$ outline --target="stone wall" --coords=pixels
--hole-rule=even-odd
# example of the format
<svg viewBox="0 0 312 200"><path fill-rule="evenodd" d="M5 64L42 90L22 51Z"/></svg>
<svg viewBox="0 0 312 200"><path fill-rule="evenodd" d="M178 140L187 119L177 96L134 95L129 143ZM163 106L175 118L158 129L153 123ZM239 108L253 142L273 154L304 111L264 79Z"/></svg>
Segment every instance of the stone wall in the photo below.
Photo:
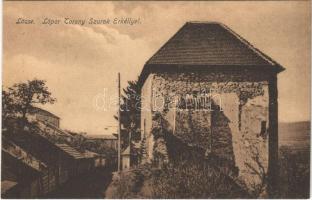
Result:
<svg viewBox="0 0 312 200"><path fill-rule="evenodd" d="M267 173L268 165L268 133L267 131L269 123L268 116L269 105L268 86L269 74L246 72L242 73L219 73L215 72L187 73L156 73L150 74L143 87L142 92L142 96L147 98L142 101L142 108L149 108L142 111L142 128L145 119L145 126L141 133L147 137L148 154L148 158L152 160L152 149L154 142L151 132L152 128L152 113L156 112L160 112L163 118L168 124L167 131L172 133L181 141L190 146L194 146L203 150L207 157L213 155L229 164L238 168L238 175L250 188L262 182L262 173ZM208 93L208 102L199 96Z"/></svg>
<svg viewBox="0 0 312 200"><path fill-rule="evenodd" d="M147 140L146 141L146 145L145 145L147 157L149 158L149 160L153 158L153 149L154 141L152 133L151 135L152 123L152 114L151 110L152 100L152 85L153 75L150 75L146 80L141 90L141 139ZM142 158L142 161L145 162L147 158Z"/></svg>

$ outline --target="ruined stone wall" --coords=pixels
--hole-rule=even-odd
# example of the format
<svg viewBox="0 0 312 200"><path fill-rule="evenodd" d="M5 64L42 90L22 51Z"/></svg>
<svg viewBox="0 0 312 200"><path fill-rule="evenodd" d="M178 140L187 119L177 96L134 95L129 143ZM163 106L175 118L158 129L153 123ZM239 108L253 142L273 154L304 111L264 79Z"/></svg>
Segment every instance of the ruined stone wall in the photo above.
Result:
<svg viewBox="0 0 312 200"><path fill-rule="evenodd" d="M247 185L252 186L261 182L262 174L267 172L268 164L268 135L267 131L269 123L268 118L268 107L269 103L268 94L268 75L259 73L255 74L250 72L240 73L220 73L214 72L190 73L171 73L158 73L150 74L144 85L142 95L151 95L149 101L144 102L149 105L152 111L145 113L142 110L142 121L146 119L146 135L151 139L147 141L150 150L154 143L151 135L152 125L151 117L153 112L160 112L168 124L167 131L172 133L180 140L190 146L194 146L202 149L207 157L213 155L225 162L238 168L238 175ZM211 103L206 106L197 106L203 100L191 100L204 93L209 93ZM191 102L190 106L182 105L187 101ZM152 159L151 151L148 158Z"/></svg>
<svg viewBox="0 0 312 200"><path fill-rule="evenodd" d="M153 149L154 141L152 133L151 135L152 123L152 114L151 110L152 106L152 86L153 74L152 74L150 75L149 75L144 84L141 90L141 139L145 138L146 142L146 151L147 157L150 161L153 157ZM142 158L144 163L146 161L145 158Z"/></svg>

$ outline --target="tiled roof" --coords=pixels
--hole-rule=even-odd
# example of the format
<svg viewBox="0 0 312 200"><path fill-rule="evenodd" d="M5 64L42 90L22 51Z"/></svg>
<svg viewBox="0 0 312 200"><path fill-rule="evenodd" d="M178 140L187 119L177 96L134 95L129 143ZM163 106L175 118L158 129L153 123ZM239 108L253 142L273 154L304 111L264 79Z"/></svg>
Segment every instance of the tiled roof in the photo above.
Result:
<svg viewBox="0 0 312 200"><path fill-rule="evenodd" d="M37 127L34 127L35 131L24 131L23 134L11 134L11 132L5 132L5 134L10 136L10 140L15 143L26 151L33 155L35 157L42 161L47 165L54 165L51 158L46 156L48 152L54 152L58 150L59 149L56 145L56 144L50 141L41 133L38 132L42 131Z"/></svg>
<svg viewBox="0 0 312 200"><path fill-rule="evenodd" d="M41 125L41 127L46 128L44 127L48 127L52 129L56 132L57 132L58 135L63 135L69 137L73 137L71 134L66 131L61 129L61 128L58 127L53 125L53 124L41 122L38 122L39 125Z"/></svg>
<svg viewBox="0 0 312 200"><path fill-rule="evenodd" d="M248 67L248 69L266 69L278 72L282 71L285 69L263 53L257 49L244 39L229 28L221 23L211 22L188 22L171 38L147 61L141 74L141 76L145 76L149 71L158 66L166 66L162 69L174 68L175 66L186 67L192 67L196 66L202 69L220 69L224 70L231 69L241 69L241 67Z"/></svg>
<svg viewBox="0 0 312 200"><path fill-rule="evenodd" d="M272 66L277 64L274 61L255 48L245 40L226 26L222 24L213 22L188 22L155 54L148 60L146 64L187 64L192 65L196 64L203 65L270 65Z"/></svg>
<svg viewBox="0 0 312 200"><path fill-rule="evenodd" d="M117 140L117 137L113 135L106 135L102 134L104 135L88 135L85 137L92 139L100 139L113 140Z"/></svg>
<svg viewBox="0 0 312 200"><path fill-rule="evenodd" d="M7 140L8 139L3 138L2 145L2 151L3 151L9 154L13 157L22 162L26 165L30 167L35 170L40 171L42 170L42 167L47 167L47 165L43 162L38 159L22 148L11 141Z"/></svg>
<svg viewBox="0 0 312 200"><path fill-rule="evenodd" d="M56 144L59 148L68 154L75 159L80 159L85 158L83 154L79 152L75 149L66 144Z"/></svg>
<svg viewBox="0 0 312 200"><path fill-rule="evenodd" d="M32 107L32 109L28 112L32 114L42 112L40 113L45 113L45 114L50 116L56 118L60 119L61 118L52 113L48 111L38 107Z"/></svg>

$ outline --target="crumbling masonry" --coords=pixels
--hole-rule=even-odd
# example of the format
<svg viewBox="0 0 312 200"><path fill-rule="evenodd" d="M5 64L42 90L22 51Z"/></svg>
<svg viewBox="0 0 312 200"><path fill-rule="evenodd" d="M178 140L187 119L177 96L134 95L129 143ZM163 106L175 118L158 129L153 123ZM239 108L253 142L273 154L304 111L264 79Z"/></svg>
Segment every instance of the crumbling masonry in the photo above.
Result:
<svg viewBox="0 0 312 200"><path fill-rule="evenodd" d="M202 150L205 157L214 156L237 169L237 176L250 187L261 184L263 175L267 175L272 186L276 183L278 146L277 123L277 76L284 68L261 52L224 25L217 23L190 22L184 25L145 65L140 77L142 102L141 121L142 138L144 139L146 150L146 162L158 161L162 157L162 162L169 162L170 158L166 153L167 149L166 142L161 134L166 132L171 134L187 145ZM167 125L163 128L156 120L155 115L159 115ZM161 133L155 135L154 131Z"/></svg>

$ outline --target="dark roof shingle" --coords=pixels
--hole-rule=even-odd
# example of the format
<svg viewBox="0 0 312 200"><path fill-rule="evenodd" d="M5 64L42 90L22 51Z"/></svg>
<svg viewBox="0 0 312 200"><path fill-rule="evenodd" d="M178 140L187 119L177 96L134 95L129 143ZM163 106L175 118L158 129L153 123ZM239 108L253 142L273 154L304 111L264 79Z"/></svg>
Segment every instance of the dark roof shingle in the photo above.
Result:
<svg viewBox="0 0 312 200"><path fill-rule="evenodd" d="M169 65L174 66L201 66L206 68L222 66L222 69L231 69L236 66L243 67L245 66L254 69L253 67L261 67L278 72L283 71L284 68L260 51L254 47L248 42L229 28L221 23L211 22L188 22L147 61L141 75L146 75L146 69L150 70L155 66L165 65L169 67ZM228 68L223 66L231 66Z"/></svg>
<svg viewBox="0 0 312 200"><path fill-rule="evenodd" d="M118 138L114 135L108 135L102 134L104 135L87 135L86 137L90 139L96 139L111 140L117 140Z"/></svg>
<svg viewBox="0 0 312 200"><path fill-rule="evenodd" d="M56 144L59 148L75 159L82 159L86 157L81 153L77 151L77 150L70 146L66 144Z"/></svg>

